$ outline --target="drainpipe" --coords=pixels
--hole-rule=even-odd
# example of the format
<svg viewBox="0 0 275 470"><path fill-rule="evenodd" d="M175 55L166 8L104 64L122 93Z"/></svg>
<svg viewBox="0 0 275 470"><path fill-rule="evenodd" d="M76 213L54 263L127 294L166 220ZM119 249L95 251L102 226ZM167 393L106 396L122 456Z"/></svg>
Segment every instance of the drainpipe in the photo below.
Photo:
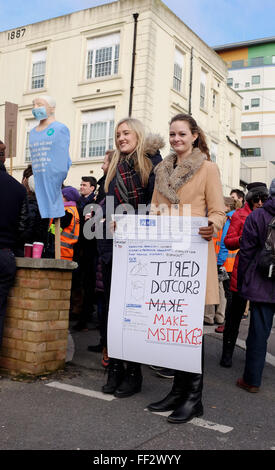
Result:
<svg viewBox="0 0 275 470"><path fill-rule="evenodd" d="M190 74L189 91L189 115L192 115L192 88L193 70L193 46L191 49L190 66Z"/></svg>
<svg viewBox="0 0 275 470"><path fill-rule="evenodd" d="M137 23L139 15L138 13L134 13L133 16L135 22L134 27L133 49L132 54L132 62L131 81L130 91L129 110L129 117L131 117L132 111L133 94L134 86L134 81L135 65L136 47L137 27Z"/></svg>

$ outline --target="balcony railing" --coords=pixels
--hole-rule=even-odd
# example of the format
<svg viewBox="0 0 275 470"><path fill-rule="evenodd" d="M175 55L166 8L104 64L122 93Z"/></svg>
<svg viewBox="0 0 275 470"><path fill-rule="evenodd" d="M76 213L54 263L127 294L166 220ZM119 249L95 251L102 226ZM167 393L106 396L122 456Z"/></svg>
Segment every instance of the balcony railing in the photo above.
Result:
<svg viewBox="0 0 275 470"><path fill-rule="evenodd" d="M274 65L275 67L275 55L271 55L273 56L257 57L256 57L248 59L236 60L228 62L226 62L228 69L237 69L249 67L259 67L269 65Z"/></svg>

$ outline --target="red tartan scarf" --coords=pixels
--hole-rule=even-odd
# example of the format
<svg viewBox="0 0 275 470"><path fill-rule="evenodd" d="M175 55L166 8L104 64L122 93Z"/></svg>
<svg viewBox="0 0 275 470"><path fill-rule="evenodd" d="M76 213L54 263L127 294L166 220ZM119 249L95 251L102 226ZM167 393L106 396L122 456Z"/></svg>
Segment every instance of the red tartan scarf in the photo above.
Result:
<svg viewBox="0 0 275 470"><path fill-rule="evenodd" d="M129 157L123 156L119 161L116 172L116 176L115 193L117 197L120 204L129 204L133 206L136 211L139 204L145 203L144 187L143 189L139 173L135 170L137 158L136 154Z"/></svg>

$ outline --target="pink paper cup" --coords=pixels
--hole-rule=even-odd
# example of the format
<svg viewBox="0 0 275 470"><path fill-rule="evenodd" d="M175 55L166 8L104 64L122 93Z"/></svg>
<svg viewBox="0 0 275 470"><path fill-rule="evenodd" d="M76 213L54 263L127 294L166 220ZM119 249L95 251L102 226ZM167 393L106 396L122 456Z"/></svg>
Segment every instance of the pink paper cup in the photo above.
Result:
<svg viewBox="0 0 275 470"><path fill-rule="evenodd" d="M24 247L24 257L32 257L32 255L33 245L31 244L25 244Z"/></svg>
<svg viewBox="0 0 275 470"><path fill-rule="evenodd" d="M43 250L44 244L41 242L35 242L33 243L32 258L41 258Z"/></svg>

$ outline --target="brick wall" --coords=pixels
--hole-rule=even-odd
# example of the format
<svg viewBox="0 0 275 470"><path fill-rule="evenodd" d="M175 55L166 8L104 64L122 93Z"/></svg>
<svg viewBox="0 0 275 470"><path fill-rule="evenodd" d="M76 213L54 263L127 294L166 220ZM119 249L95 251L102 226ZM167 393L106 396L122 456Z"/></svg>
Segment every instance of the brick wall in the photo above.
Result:
<svg viewBox="0 0 275 470"><path fill-rule="evenodd" d="M9 294L7 312L4 327L4 334L0 358L0 368L14 375L23 374L38 375L56 370L64 367L65 363L68 334L70 297L72 270L77 264L62 260L54 260L23 258L17 258L17 270L15 283Z"/></svg>

